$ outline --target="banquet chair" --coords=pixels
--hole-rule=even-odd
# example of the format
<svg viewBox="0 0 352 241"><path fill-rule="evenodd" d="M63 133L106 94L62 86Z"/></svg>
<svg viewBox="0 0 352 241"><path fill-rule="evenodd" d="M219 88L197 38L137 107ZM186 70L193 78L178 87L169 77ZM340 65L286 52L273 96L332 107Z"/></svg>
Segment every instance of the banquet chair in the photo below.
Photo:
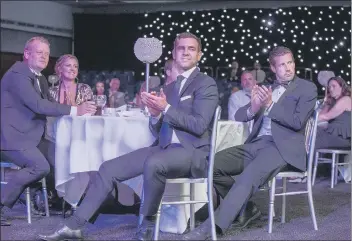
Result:
<svg viewBox="0 0 352 241"><path fill-rule="evenodd" d="M318 165L319 164L326 163L330 163L331 165L331 182L330 187L333 188L337 184L338 170L338 166L352 165L351 164L351 159L347 162L339 162L340 160L339 159L340 155L351 155L351 151L350 150L342 149L317 149L315 153L313 176L312 184L314 185L315 183L316 176ZM331 154L331 158L323 157L319 155L322 154Z"/></svg>
<svg viewBox="0 0 352 241"><path fill-rule="evenodd" d="M315 153L314 167L313 172L313 176L312 185L316 184L315 183L316 176L318 165L324 163L330 163L331 165L331 188L335 188L333 186L337 184L338 171L337 166L351 165L351 160L348 162L341 162L340 164L339 159L340 155L351 155L351 151L346 149L345 149L326 148L328 149L317 149ZM322 154L331 154L331 158L323 157L319 155ZM319 103L319 107L321 107L323 103L322 99L318 101Z"/></svg>
<svg viewBox="0 0 352 241"><path fill-rule="evenodd" d="M7 183L4 178L5 176L5 170L3 169L8 168L17 169L17 170L21 169L20 167L12 163L7 161L3 161L2 157L1 159L0 165L1 169L1 183L2 185L6 185ZM45 177L40 180L40 181L42 184L42 188L44 200L45 210L46 217L50 217L49 212L48 197L46 183L46 179ZM27 187L25 190L26 199L27 213L27 221L30 225L32 223L31 208L31 202L30 191L30 187Z"/></svg>
<svg viewBox="0 0 352 241"><path fill-rule="evenodd" d="M212 235L212 241L217 239L216 235L214 214L213 203L213 173L215 150L216 146L217 126L221 113L221 108L222 107L218 106L215 111L212 129L211 140L211 144L209 157L208 162L208 178L183 178L167 179L166 182L168 184L190 184L190 194L188 195L177 196L171 195L164 195L161 201L156 217L156 222L154 230L154 240L158 240L160 225L160 221L161 209L163 205L185 205L190 204L190 228L192 231L195 227L195 210L194 205L198 203L208 203L208 208L209 216L211 221ZM207 200L195 200L195 183L202 183L207 184ZM165 198L175 198L178 197L188 197L191 199L184 201L180 200L176 201L164 201Z"/></svg>
<svg viewBox="0 0 352 241"><path fill-rule="evenodd" d="M269 210L268 231L270 233L272 233L273 220L274 214L274 206L275 196L282 196L282 208L281 223L285 223L286 209L286 196L292 195L307 194L308 198L311 216L313 222L314 230L318 230L315 213L314 205L313 201L312 184L312 168L314 156L314 152L316 136L318 119L319 111L315 110L309 119L306 126L305 133L305 143L308 160L308 167L307 171L303 172L293 171L283 171L278 173L275 177L271 179L270 184ZM303 178L306 177L307 179L306 185L307 185L305 190L288 192L286 185L287 178ZM282 181L282 193L276 193L276 179L281 177Z"/></svg>

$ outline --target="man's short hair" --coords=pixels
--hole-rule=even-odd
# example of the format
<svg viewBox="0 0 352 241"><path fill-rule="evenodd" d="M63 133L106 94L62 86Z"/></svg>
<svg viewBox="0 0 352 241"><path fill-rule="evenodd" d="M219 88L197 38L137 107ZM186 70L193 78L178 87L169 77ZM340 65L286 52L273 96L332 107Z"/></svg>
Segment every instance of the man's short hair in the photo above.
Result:
<svg viewBox="0 0 352 241"><path fill-rule="evenodd" d="M164 70L165 75L166 73L167 70L171 70L173 66L173 59L168 59L165 63Z"/></svg>
<svg viewBox="0 0 352 241"><path fill-rule="evenodd" d="M270 50L269 57L269 62L271 65L275 65L275 57L282 56L289 53L292 55L293 58L293 54L292 52L289 48L282 46L279 46L275 47L271 52Z"/></svg>
<svg viewBox="0 0 352 241"><path fill-rule="evenodd" d="M241 73L241 77L245 74L251 74L253 77L254 79L254 77L251 71L247 70L245 70Z"/></svg>
<svg viewBox="0 0 352 241"><path fill-rule="evenodd" d="M196 40L198 44L198 52L200 52L202 48L202 46L200 38L199 38L195 35L189 32L184 32L179 34L178 34L176 38L175 37L174 46L174 50L176 47L177 41L181 39L188 38L192 38Z"/></svg>
<svg viewBox="0 0 352 241"><path fill-rule="evenodd" d="M50 44L49 41L45 38L41 36L37 36L33 37L28 40L27 41L25 45L24 50L30 50L32 45L34 41L38 41L42 43L44 43L48 45L50 48Z"/></svg>

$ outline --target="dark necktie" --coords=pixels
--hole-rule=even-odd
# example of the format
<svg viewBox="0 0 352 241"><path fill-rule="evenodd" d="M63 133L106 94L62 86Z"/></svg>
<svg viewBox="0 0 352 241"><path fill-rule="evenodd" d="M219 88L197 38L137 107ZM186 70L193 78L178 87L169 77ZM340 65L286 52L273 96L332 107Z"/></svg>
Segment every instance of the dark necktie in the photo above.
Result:
<svg viewBox="0 0 352 241"><path fill-rule="evenodd" d="M35 83L34 83L38 89L40 91L38 92L42 92L42 90L40 84L40 76L39 75L35 75Z"/></svg>
<svg viewBox="0 0 352 241"><path fill-rule="evenodd" d="M160 130L159 139L159 144L162 148L166 148L171 143L173 131L173 128L167 122L163 122ZM175 81L175 83L173 87L173 89L170 93L169 97L167 98L168 102L171 106L177 106L178 102L180 98L179 96L181 84L185 77L181 75L179 75Z"/></svg>

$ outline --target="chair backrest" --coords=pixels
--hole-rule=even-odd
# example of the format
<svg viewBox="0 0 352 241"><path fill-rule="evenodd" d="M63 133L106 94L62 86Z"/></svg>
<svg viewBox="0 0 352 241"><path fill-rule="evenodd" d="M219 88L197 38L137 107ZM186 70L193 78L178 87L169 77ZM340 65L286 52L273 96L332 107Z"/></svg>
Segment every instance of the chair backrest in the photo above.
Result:
<svg viewBox="0 0 352 241"><path fill-rule="evenodd" d="M319 110L315 110L312 114L312 115L309 119L306 125L305 134L305 144L307 155L308 160L307 175L309 180L311 180L312 167L314 160L314 154L316 138L318 123Z"/></svg>
<svg viewBox="0 0 352 241"><path fill-rule="evenodd" d="M217 129L219 118L220 120L221 112L221 108L219 105L216 109L214 116L213 123L212 131L211 136L211 142L209 158L208 169L208 182L212 183L213 181L213 175L214 159L216 151L216 143L217 133L218 127Z"/></svg>

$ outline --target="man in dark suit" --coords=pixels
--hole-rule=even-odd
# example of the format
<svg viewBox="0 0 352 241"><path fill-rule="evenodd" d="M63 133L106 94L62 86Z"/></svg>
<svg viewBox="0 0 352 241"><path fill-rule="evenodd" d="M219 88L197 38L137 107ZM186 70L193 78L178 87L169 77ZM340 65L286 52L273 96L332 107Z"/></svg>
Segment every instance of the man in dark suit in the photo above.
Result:
<svg viewBox="0 0 352 241"><path fill-rule="evenodd" d="M48 100L48 84L46 79L40 72L45 69L48 63L50 51L49 43L44 37L34 37L26 42L23 56L24 62L17 62L6 72L1 81L1 151L9 160L21 168L6 185L2 185L0 209L6 206L11 208L26 187L44 177L49 173L50 169L49 161L52 166L54 166L54 155L48 155L48 143L44 139L45 116L80 115L91 112L95 112L96 108L93 102L85 103L77 107L72 107L52 102ZM2 216L1 225L10 225Z"/></svg>
<svg viewBox="0 0 352 241"><path fill-rule="evenodd" d="M251 102L237 111L235 115L236 121L247 122L254 119L253 130L244 144L226 149L216 154L214 172L214 185L216 190L224 199L214 214L217 232L221 234L226 231L249 199L261 185L284 168L291 167L302 171L306 171L306 156L304 136L306 122L313 112L317 97L317 88L312 82L298 78L295 74L295 65L292 52L287 47L276 47L270 52L269 59L272 71L276 74L276 85L268 88L264 86L254 86L251 97ZM206 220L202 225L184 236L185 240L203 240L211 236L210 220ZM258 211L253 211L247 219L247 223L254 219L258 216ZM235 181L232 176L239 175Z"/></svg>
<svg viewBox="0 0 352 241"><path fill-rule="evenodd" d="M137 234L139 240L148 240L152 238L155 218L164 190L166 178L193 177L206 177L207 163L206 158L209 152L210 144L210 126L218 101L218 93L215 81L211 77L199 72L196 66L202 55L200 39L191 33L180 33L174 43L173 57L179 73L177 80L168 85L167 95L161 90L159 97L145 92L141 93L142 100L148 107L151 117L150 123L152 130L159 133L159 142L158 146L143 148L103 163L93 179L84 199L73 216L67 220L64 227L50 235L41 235L40 238L46 240L59 240L82 237L81 230L85 223L90 220L97 211L108 195L116 195L114 191L114 183L123 181L144 174L144 202L141 208L141 213L144 217Z"/></svg>

